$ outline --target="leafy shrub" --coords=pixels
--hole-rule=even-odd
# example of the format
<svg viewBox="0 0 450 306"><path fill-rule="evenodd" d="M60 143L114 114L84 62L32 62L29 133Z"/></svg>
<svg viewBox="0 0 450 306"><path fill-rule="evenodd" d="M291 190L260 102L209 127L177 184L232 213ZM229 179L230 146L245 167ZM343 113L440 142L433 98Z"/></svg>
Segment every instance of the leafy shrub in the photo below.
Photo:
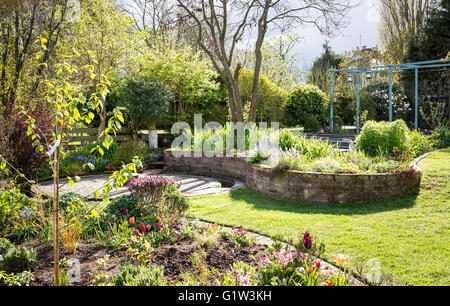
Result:
<svg viewBox="0 0 450 306"><path fill-rule="evenodd" d="M0 271L0 286L4 285L7 286L28 286L33 279L33 273L29 271L24 271L18 274L14 274L14 273L9 274L4 271Z"/></svg>
<svg viewBox="0 0 450 306"><path fill-rule="evenodd" d="M78 146L60 162L60 174L63 176L78 176L87 174L91 172L99 172L107 170L108 166L115 161L115 158L118 147L118 143L115 141L112 142L108 149L103 146L102 142L97 141L95 142L87 142L80 146ZM98 150L91 151L98 146L104 151L104 155L99 155ZM85 165L89 163L95 167L92 169Z"/></svg>
<svg viewBox="0 0 450 306"><path fill-rule="evenodd" d="M127 266L122 266L120 271L114 278L114 285L119 286L163 286L167 283L164 280L164 267L160 266L149 266L151 267L126 265Z"/></svg>
<svg viewBox="0 0 450 306"><path fill-rule="evenodd" d="M0 256L5 256L10 250L14 248L14 246L8 239L4 238L0 238Z"/></svg>
<svg viewBox="0 0 450 306"><path fill-rule="evenodd" d="M288 98L288 92L275 84L265 75L261 73L259 82L258 101L258 105L255 117L255 121L265 121L263 122L278 121L281 119L282 113ZM250 107L252 87L253 85L253 70L243 69L239 75L239 87L244 108L248 112Z"/></svg>
<svg viewBox="0 0 450 306"><path fill-rule="evenodd" d="M430 137L421 134L420 132L414 130L409 132L409 138L408 153L411 158L414 158L432 150L433 149L433 145Z"/></svg>
<svg viewBox="0 0 450 306"><path fill-rule="evenodd" d="M318 120L317 120L316 116L310 115L309 115L305 117L304 122L304 130L308 132L315 132L320 131L321 127L322 127Z"/></svg>
<svg viewBox="0 0 450 306"><path fill-rule="evenodd" d="M170 226L174 224L185 215L190 206L189 199L180 192L177 188L175 184L171 184L165 189L163 196L163 201L160 206L159 213L158 211L159 220Z"/></svg>
<svg viewBox="0 0 450 306"><path fill-rule="evenodd" d="M78 208L84 207L86 204L83 196L75 192L69 192L60 196L59 201L59 206L61 210L67 210L68 207L73 205L74 206ZM53 199L51 199L47 201L43 204L48 208L52 208L53 206Z"/></svg>
<svg viewBox="0 0 450 306"><path fill-rule="evenodd" d="M442 148L450 145L450 130L449 126L445 125L438 127L432 134L430 138L437 142L437 147Z"/></svg>
<svg viewBox="0 0 450 306"><path fill-rule="evenodd" d="M378 121L385 120L388 118L389 102L389 82L381 81L368 85L361 90L361 111L367 111L368 119ZM406 119L406 116L411 109L406 95L405 94L403 87L397 84L393 84L392 89L392 111L395 118Z"/></svg>
<svg viewBox="0 0 450 306"><path fill-rule="evenodd" d="M400 120L397 120L391 123L383 121L379 122L369 121L365 124L360 135L356 139L358 148L368 155L371 156L384 155L389 156L393 156L393 150L396 146L401 154L407 152L408 143L409 143L408 129L404 121Z"/></svg>
<svg viewBox="0 0 450 306"><path fill-rule="evenodd" d="M31 249L31 250L24 247L17 247L19 248L14 248L4 255L0 262L0 271L4 271L7 273L20 273L24 271L34 271L37 263L36 258L37 254L35 250Z"/></svg>
<svg viewBox="0 0 450 306"><path fill-rule="evenodd" d="M177 184L175 180L162 176L147 176L143 177L134 177L127 183L127 187L130 192L132 196L138 200L137 208L143 213L149 215L156 215L158 208L159 202L162 200L164 193L170 185L175 185Z"/></svg>
<svg viewBox="0 0 450 306"><path fill-rule="evenodd" d="M18 239L23 238L33 233L36 219L36 211L37 205L36 201L19 192L20 191L16 189L4 191L0 190L0 237L5 237L11 235L16 235Z"/></svg>
<svg viewBox="0 0 450 306"><path fill-rule="evenodd" d="M146 158L148 152L148 148L147 144L143 141L139 140L130 140L121 143L118 147L116 152L112 163L119 168L123 164L129 164L136 155L141 160Z"/></svg>
<svg viewBox="0 0 450 306"><path fill-rule="evenodd" d="M37 172L44 172L48 167L48 157L45 153L41 152L32 146L33 141L28 133L27 125L24 120L28 119L24 115L20 115L18 110L14 108L7 108L0 116L0 152L5 159L28 178L32 179L36 176ZM49 111L45 108L44 103L37 103L34 109L28 110L28 114L35 120L36 127L41 131L40 135L47 137L51 134L52 128L52 123ZM23 179L18 178L20 182Z"/></svg>
<svg viewBox="0 0 450 306"><path fill-rule="evenodd" d="M116 223L117 221L125 219L128 220L129 216L137 215L136 206L138 202L137 199L130 195L123 195L118 197L111 199L104 211L106 216L110 217L113 220L108 220L111 222Z"/></svg>
<svg viewBox="0 0 450 306"><path fill-rule="evenodd" d="M315 116L320 125L321 126L326 125L328 118L327 96L316 86L308 84L309 85L302 85L294 88L290 95L285 111L284 123L289 126L303 125L304 126L307 116Z"/></svg>
<svg viewBox="0 0 450 306"><path fill-rule="evenodd" d="M128 116L130 117L131 127L134 131L135 135L140 128L149 128L157 120L163 117L167 114L170 105L173 101L174 97L173 93L168 86L157 80L143 76L135 76L127 79L119 92L118 97L121 106L125 107L128 111Z"/></svg>

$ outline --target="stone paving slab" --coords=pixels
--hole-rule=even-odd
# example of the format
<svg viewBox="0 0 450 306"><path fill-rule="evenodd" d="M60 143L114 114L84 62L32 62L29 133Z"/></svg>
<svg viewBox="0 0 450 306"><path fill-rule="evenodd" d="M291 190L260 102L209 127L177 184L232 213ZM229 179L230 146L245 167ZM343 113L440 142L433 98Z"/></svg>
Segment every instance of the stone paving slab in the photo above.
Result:
<svg viewBox="0 0 450 306"><path fill-rule="evenodd" d="M177 174L165 173L160 170L150 170L133 175L136 176L160 175L174 179L182 185L178 188L185 196L192 196L223 193L228 191L232 188L223 187L221 182L214 178L198 176ZM69 186L66 179L61 179L60 184L61 182L60 194L62 195L71 192L75 192L91 200L95 200L94 193L96 190L100 190L100 199L102 198L101 191L102 187L109 178L110 174L99 174L95 175L90 175L82 176L80 182L74 182L74 186ZM111 190L108 195L111 199L123 195L130 194L126 187L118 187L120 188ZM53 194L53 180L39 184L39 189L46 194Z"/></svg>

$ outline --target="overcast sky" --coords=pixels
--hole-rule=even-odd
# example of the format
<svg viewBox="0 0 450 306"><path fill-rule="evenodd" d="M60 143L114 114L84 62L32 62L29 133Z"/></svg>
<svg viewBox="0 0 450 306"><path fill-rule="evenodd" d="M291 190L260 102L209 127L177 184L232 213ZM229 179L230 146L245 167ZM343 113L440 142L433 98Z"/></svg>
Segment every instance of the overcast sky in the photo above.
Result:
<svg viewBox="0 0 450 306"><path fill-rule="evenodd" d="M350 14L350 25L341 31L345 34L338 35L332 38L328 38L324 36L316 29L312 27L298 30L304 38L297 46L298 50L301 54L297 60L300 66L305 70L310 68L312 61L322 53L322 45L327 39L333 51L340 53L345 51L349 51L360 45L369 47L373 47L377 45L377 26L378 20L377 11L375 7L375 0L360 0L355 2L360 4L353 8Z"/></svg>

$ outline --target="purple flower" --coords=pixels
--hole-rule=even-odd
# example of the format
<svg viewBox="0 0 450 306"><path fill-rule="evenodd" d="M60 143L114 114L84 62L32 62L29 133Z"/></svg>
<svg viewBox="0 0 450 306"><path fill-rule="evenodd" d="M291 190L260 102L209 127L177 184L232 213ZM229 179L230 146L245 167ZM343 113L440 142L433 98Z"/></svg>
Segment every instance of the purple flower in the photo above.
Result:
<svg viewBox="0 0 450 306"><path fill-rule="evenodd" d="M304 245L306 249L311 249L312 245L312 241L310 236L308 232L305 232L305 233L302 240Z"/></svg>
<svg viewBox="0 0 450 306"><path fill-rule="evenodd" d="M121 210L121 211L123 215L127 215L128 213L128 211L124 206Z"/></svg>
<svg viewBox="0 0 450 306"><path fill-rule="evenodd" d="M23 218L28 218L32 216L32 213L27 206L26 207L25 205L23 209L20 216Z"/></svg>

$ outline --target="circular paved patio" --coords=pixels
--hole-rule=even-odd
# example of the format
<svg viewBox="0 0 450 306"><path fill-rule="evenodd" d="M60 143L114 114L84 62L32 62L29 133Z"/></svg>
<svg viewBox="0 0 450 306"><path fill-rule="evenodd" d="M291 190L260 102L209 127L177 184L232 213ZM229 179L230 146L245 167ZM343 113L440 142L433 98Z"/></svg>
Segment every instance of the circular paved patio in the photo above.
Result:
<svg viewBox="0 0 450 306"><path fill-rule="evenodd" d="M224 187L220 181L214 178L198 176L166 173L161 173L161 171L155 170L151 170L141 173L135 175L137 176L156 175L160 175L174 179L181 184L179 189L185 196L194 196L212 194L217 194L229 191L231 187ZM99 174L97 175L90 175L82 176L80 182L75 182L73 186L69 186L66 179L61 179L60 195L70 192L75 192L91 200L95 200L94 193L96 190L100 190L100 200L102 197L101 193L102 187L109 178L110 174ZM39 184L39 188L44 194L51 195L53 192L53 180ZM130 194L126 187L121 187L110 191L109 196L111 198L117 197L123 195Z"/></svg>

